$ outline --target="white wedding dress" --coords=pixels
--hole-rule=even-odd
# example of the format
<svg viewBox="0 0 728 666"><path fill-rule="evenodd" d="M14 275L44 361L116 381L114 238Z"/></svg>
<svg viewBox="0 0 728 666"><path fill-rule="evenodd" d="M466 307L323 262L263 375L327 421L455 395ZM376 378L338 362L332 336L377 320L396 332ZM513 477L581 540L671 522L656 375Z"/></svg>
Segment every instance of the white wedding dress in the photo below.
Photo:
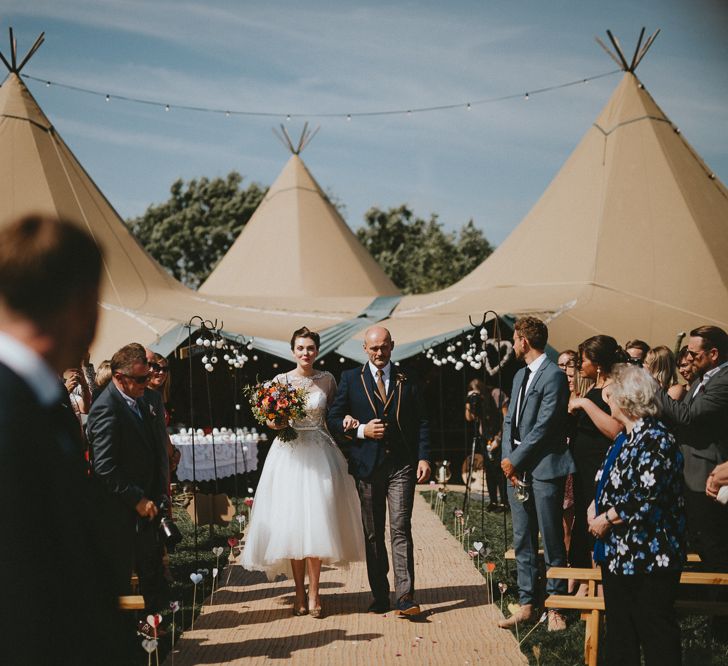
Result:
<svg viewBox="0 0 728 666"><path fill-rule="evenodd" d="M294 441L285 442L275 439L266 458L255 496L247 536L239 562L245 569L264 571L270 581L280 574L291 576L290 559L321 558L323 563L342 567L353 561L363 561L365 556L360 504L354 481L348 473L346 460L326 428L325 418L328 405L333 401L337 384L329 372L320 372L308 378L291 373L278 375L275 379L308 389L306 418L291 423L299 435Z"/></svg>

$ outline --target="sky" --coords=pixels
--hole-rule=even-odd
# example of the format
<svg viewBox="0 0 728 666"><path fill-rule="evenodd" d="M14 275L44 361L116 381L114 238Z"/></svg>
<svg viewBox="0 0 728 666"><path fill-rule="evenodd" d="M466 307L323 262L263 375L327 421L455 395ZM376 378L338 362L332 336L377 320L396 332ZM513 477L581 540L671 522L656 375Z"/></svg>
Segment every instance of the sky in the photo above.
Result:
<svg viewBox="0 0 728 666"><path fill-rule="evenodd" d="M297 1L69 0L0 0L0 51L9 56L8 27L14 28L20 54L27 50L42 30L47 40L22 72L44 80L170 104L170 110L85 94L31 80L25 82L63 138L122 217L141 215L149 205L167 200L173 180L223 176L236 169L250 182L271 185L290 155L270 131L282 122L294 138L300 134L305 120L320 131L301 155L322 188L344 205L346 221L356 230L370 206L385 208L407 204L422 218L436 213L447 229L458 229L471 218L493 244L499 244L529 211L607 102L622 73L559 90L525 97L526 92L611 72L617 68L594 40L610 28L631 55L641 27L662 31L636 72L649 92L721 180L728 180L728 5L724 0L613 0L609 2L550 0L451 0L447 2ZM272 118L190 112L176 109L175 104L280 114ZM458 108L436 112L360 117L356 113L457 104ZM467 103L516 94L516 99L466 107Z"/></svg>

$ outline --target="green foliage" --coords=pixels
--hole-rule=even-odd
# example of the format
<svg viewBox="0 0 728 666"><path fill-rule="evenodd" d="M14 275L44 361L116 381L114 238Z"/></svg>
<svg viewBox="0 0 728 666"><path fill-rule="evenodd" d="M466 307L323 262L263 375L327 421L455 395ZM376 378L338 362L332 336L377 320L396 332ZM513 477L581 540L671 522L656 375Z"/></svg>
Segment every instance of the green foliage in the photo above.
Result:
<svg viewBox="0 0 728 666"><path fill-rule="evenodd" d="M233 170L226 178L202 178L185 182L179 179L173 183L170 189L171 196L165 203L150 206L142 216L126 221L132 232L151 255L171 274L189 287L196 288L204 281L235 240L262 200L267 190L255 183L242 187L243 177Z"/></svg>
<svg viewBox="0 0 728 666"><path fill-rule="evenodd" d="M409 207L403 205L386 211L374 207L365 214L365 225L357 231L358 238L397 286L405 293L425 293L446 287L463 277L492 253L493 248L471 219L457 232L445 233L435 213L427 220L417 217Z"/></svg>

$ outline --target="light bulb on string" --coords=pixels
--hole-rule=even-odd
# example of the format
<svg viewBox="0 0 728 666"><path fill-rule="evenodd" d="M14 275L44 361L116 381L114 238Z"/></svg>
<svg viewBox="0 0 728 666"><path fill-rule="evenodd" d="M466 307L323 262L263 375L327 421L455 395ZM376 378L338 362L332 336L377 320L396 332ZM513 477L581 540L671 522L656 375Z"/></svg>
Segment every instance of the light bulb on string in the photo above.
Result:
<svg viewBox="0 0 728 666"><path fill-rule="evenodd" d="M169 104L166 104L165 107L165 112L169 112L170 111L170 107Z"/></svg>
<svg viewBox="0 0 728 666"><path fill-rule="evenodd" d="M226 117L230 117L230 111L226 111L225 114Z"/></svg>
<svg viewBox="0 0 728 666"><path fill-rule="evenodd" d="M110 95L108 94L106 94L105 99L106 102L109 102L110 100Z"/></svg>
<svg viewBox="0 0 728 666"><path fill-rule="evenodd" d="M51 83L50 81L46 81L46 87L50 87Z"/></svg>
<svg viewBox="0 0 728 666"><path fill-rule="evenodd" d="M466 109L469 111L473 110L472 109L471 103L468 102L466 106Z"/></svg>
<svg viewBox="0 0 728 666"><path fill-rule="evenodd" d="M529 94L527 91L525 94L525 100L529 100Z"/></svg>
<svg viewBox="0 0 728 666"><path fill-rule="evenodd" d="M287 113L286 120L290 122L291 121L291 117L289 113L288 115Z"/></svg>
<svg viewBox="0 0 728 666"><path fill-rule="evenodd" d="M350 122L352 118L351 115L352 114L347 114L346 119L349 123Z"/></svg>

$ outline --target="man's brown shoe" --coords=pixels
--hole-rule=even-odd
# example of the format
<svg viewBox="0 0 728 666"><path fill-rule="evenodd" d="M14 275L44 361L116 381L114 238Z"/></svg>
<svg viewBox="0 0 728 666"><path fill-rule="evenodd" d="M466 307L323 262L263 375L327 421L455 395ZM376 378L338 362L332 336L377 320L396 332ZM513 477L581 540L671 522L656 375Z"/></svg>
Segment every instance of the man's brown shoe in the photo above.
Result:
<svg viewBox="0 0 728 666"><path fill-rule="evenodd" d="M510 617L499 621L497 625L501 628L508 629L515 627L516 623L527 623L532 620L533 612L533 604L525 604L520 606L517 612L513 613Z"/></svg>
<svg viewBox="0 0 728 666"><path fill-rule="evenodd" d="M566 620L559 610L551 609L548 612L548 631L551 632L562 631L566 630L567 626Z"/></svg>

